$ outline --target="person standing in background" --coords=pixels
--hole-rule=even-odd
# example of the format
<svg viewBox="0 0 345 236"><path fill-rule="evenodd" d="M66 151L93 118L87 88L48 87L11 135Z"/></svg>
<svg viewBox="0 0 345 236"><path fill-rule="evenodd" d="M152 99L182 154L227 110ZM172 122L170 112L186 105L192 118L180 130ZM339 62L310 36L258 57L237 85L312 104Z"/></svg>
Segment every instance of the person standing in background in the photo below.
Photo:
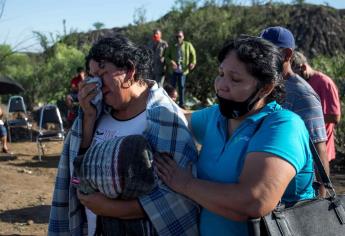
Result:
<svg viewBox="0 0 345 236"><path fill-rule="evenodd" d="M176 82L178 86L179 100L179 106L185 110L185 86L187 75L195 68L196 62L196 52L193 46L190 42L184 41L184 34L182 30L178 30L176 34L176 43L171 45L168 49L165 57L168 68L168 72L170 77L170 82L172 86L176 88Z"/></svg>
<svg viewBox="0 0 345 236"><path fill-rule="evenodd" d="M2 151L4 153L9 153L9 149L7 145L7 130L2 119L3 117L3 112L0 106L0 140L3 146Z"/></svg>
<svg viewBox="0 0 345 236"><path fill-rule="evenodd" d="M79 88L78 90L79 83L85 79L85 71L83 67L78 67L77 70L77 74L71 79L70 84L70 93L66 96L66 100L65 100L67 108L68 108L67 116L68 126L70 127L74 121L77 115L78 107L77 105L76 107L76 103L78 103L78 94Z"/></svg>
<svg viewBox="0 0 345 236"><path fill-rule="evenodd" d="M162 34L160 30L156 28L153 32L152 40L149 45L149 48L152 50L153 54L153 75L154 79L160 87L163 87L164 82L165 78L165 59L164 55L166 50L168 47L168 43L162 39Z"/></svg>
<svg viewBox="0 0 345 236"><path fill-rule="evenodd" d="M295 52L293 58L292 65L292 69L309 83L314 90L319 95L323 111L326 130L327 136L327 143L326 141L328 160L330 161L335 159L336 155L334 139L334 126L340 122L341 116L341 107L337 87L331 78L319 71L313 69L309 64L305 56L300 52Z"/></svg>
<svg viewBox="0 0 345 236"><path fill-rule="evenodd" d="M299 115L303 120L309 132L310 137L313 142L323 164L327 174L329 175L329 165L326 148L327 135L326 132L322 108L319 97L310 85L306 81L293 71L291 65L294 52L296 46L293 34L286 28L279 26L265 28L261 33L260 36L264 39L271 42L279 48L283 58L283 75L285 82L286 98L283 107L292 111ZM326 194L326 190L322 184L319 190L319 195L324 197Z"/></svg>

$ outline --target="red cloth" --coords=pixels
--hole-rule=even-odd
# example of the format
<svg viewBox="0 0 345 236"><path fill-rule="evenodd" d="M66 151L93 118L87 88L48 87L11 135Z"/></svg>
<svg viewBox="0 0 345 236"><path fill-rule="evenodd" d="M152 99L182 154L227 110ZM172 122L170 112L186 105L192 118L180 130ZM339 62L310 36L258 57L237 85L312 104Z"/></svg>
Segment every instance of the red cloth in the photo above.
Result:
<svg viewBox="0 0 345 236"><path fill-rule="evenodd" d="M78 88L78 84L84 79L82 77L79 73L78 75L72 78L71 83L71 87L74 88L72 87Z"/></svg>
<svg viewBox="0 0 345 236"><path fill-rule="evenodd" d="M77 115L74 111L68 111L67 115L67 119L69 122L73 122Z"/></svg>
<svg viewBox="0 0 345 236"><path fill-rule="evenodd" d="M323 111L323 114L334 115L341 115L341 107L337 87L331 78L321 72L317 72L307 81L319 96ZM329 161L335 159L336 153L335 154L334 131L334 123L325 123L326 131L328 140L326 142Z"/></svg>

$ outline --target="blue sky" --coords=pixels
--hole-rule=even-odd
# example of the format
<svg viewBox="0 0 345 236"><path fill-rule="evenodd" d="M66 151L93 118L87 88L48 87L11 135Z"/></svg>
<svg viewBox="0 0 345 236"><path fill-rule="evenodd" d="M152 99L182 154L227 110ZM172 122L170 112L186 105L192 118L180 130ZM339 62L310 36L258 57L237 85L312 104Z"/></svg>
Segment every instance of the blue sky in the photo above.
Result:
<svg viewBox="0 0 345 236"><path fill-rule="evenodd" d="M146 16L147 20L155 20L167 13L171 9L174 4L175 0L78 0L7 0L3 14L0 20L0 44L10 44L16 50L23 51L21 50L36 51L40 49L37 41L33 37L32 31L38 31L47 35L51 34L62 34L63 30L63 19L65 19L67 31L73 29L79 32L84 32L93 28L93 23L97 22L101 22L105 24L105 28L121 27L133 23L133 17L135 10L141 8L146 10ZM310 0L306 2L317 4L323 4L327 1L330 6L337 8L345 8L345 0L326 1L322 0ZM244 4L249 3L249 0L238 0L234 2L238 2ZM283 2L292 2L286 0Z"/></svg>

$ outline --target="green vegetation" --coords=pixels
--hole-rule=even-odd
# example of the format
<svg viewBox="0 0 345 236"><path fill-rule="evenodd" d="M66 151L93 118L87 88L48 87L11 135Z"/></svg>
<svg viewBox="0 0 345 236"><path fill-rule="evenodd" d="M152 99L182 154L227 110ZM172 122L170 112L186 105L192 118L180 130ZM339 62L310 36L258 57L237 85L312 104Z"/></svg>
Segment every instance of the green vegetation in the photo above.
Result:
<svg viewBox="0 0 345 236"><path fill-rule="evenodd" d="M84 64L84 53L81 51L75 48L62 43L58 43L41 55L18 53L9 54L1 61L0 66L1 74L8 75L22 84L25 89L24 97L30 107L40 102L43 103L48 103L55 102L60 99L64 98L68 91L70 78L75 72L77 67ZM5 45L0 45L0 57L8 51L9 46ZM2 100L6 101L7 99Z"/></svg>
<svg viewBox="0 0 345 236"><path fill-rule="evenodd" d="M101 22L96 22L92 25L94 26L96 30L99 30L105 27L105 24Z"/></svg>
<svg viewBox="0 0 345 236"><path fill-rule="evenodd" d="M191 100L192 96L200 101L201 107L214 99L213 82L218 70L217 52L229 38L235 37L241 34L256 35L265 27L275 25L282 25L294 30L292 22L296 17L294 11L301 11L301 7L308 9L315 7L304 3L304 1L295 1L296 6L270 1L253 1L251 6L235 5L233 1L225 0L221 1L211 0L200 1L194 0L176 0L174 9L157 21L147 22L145 14L147 10L143 7L138 8L133 20L134 24L118 30L137 43L146 45L150 41L152 30L159 27L162 31L164 39L173 44L175 30L182 29L185 33L185 39L193 43L197 51L197 66L187 81L187 95ZM40 102L44 103L53 102L63 99L69 88L69 82L78 66L84 65L84 58L92 42L98 39L100 33L96 31L85 33L79 33L72 31L68 34L48 37L37 32L35 33L39 42L45 50L43 54L27 54L15 52L7 45L0 45L0 73L8 75L20 82L26 90L24 97L31 106ZM341 51L335 56L322 55L312 58L314 68L319 69L332 77L338 85L342 100L345 105L345 96L344 92L345 84L345 53ZM345 143L345 120L337 128L337 144ZM97 29L104 27L103 23L97 21L93 26ZM324 11L329 11L330 15L335 14L335 9L325 7ZM8 101L4 95L2 101ZM338 20L344 20L341 16ZM306 55L314 55L312 52ZM300 28L296 30L301 33ZM303 44L298 46L303 48Z"/></svg>

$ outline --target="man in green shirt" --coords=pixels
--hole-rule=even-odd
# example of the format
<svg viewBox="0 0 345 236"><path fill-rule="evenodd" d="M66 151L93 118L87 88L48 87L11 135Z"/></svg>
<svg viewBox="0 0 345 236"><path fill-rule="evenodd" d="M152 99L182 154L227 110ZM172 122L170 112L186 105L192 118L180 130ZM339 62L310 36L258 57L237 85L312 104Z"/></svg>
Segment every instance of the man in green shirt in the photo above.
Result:
<svg viewBox="0 0 345 236"><path fill-rule="evenodd" d="M196 63L196 54L195 50L193 46L190 42L184 41L184 34L182 30L178 30L176 34L176 43L171 45L172 46L167 49L165 57L168 69L170 80L171 85L176 88L176 83L178 84L179 104L180 108L185 108L185 100L184 96L185 90L185 84L187 76L195 67Z"/></svg>

